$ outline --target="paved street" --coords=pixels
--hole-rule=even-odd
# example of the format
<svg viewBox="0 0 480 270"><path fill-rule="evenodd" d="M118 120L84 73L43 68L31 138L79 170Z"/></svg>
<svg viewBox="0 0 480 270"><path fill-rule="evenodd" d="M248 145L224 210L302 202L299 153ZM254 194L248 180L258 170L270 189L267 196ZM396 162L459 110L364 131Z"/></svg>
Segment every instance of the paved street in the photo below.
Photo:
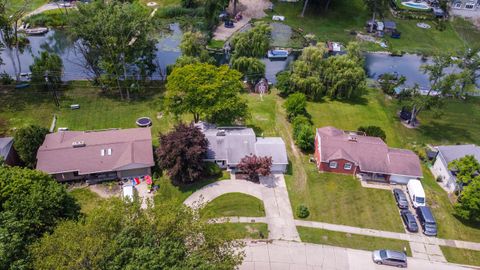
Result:
<svg viewBox="0 0 480 270"><path fill-rule="evenodd" d="M396 269L389 266L384 266L373 264L371 257L371 252L337 247L304 243L284 241L274 241L270 244L260 242L258 243L248 242L245 251L246 258L240 268L242 270L264 270L273 269L277 270L286 269L334 269L341 270L346 269L350 270ZM408 257L408 269L427 270L425 269L440 270L467 269L474 269L447 263L437 262L416 258Z"/></svg>

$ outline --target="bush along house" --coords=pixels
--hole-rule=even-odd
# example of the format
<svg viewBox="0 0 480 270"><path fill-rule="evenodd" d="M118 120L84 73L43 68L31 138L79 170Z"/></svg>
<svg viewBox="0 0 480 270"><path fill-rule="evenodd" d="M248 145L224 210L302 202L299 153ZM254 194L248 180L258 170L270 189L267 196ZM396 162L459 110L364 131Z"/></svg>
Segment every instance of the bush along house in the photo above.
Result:
<svg viewBox="0 0 480 270"><path fill-rule="evenodd" d="M332 127L328 126L317 129L315 139L315 158L317 167L320 171L333 173L350 174L354 175L365 181L371 181L387 183L403 184L407 184L410 179L418 179L423 177L419 158L413 151L403 149L391 148L381 139L377 137L366 136L362 133L345 131Z"/></svg>

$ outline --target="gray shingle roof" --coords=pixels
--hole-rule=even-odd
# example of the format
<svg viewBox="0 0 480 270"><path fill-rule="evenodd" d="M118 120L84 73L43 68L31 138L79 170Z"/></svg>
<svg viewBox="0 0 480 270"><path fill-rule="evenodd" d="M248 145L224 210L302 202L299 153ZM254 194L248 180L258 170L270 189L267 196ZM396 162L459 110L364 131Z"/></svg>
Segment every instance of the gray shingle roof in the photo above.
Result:
<svg viewBox="0 0 480 270"><path fill-rule="evenodd" d="M13 137L3 137L5 138L0 138L0 156L4 158L9 154L13 145Z"/></svg>
<svg viewBox="0 0 480 270"><path fill-rule="evenodd" d="M453 161L454 160L461 158L467 155L473 155L480 163L480 147L473 144L468 144L466 145L456 145L440 146L436 147L442 155L447 163L447 164Z"/></svg>
<svg viewBox="0 0 480 270"><path fill-rule="evenodd" d="M207 159L216 160L226 160L228 165L235 165L239 163L242 158L248 155L254 154L258 156L271 156L274 164L288 164L288 162L285 145L283 141L280 137L262 138L257 138L252 128L240 127L217 127L213 125L205 123L200 123L195 126L201 129L209 142L209 148L207 152Z"/></svg>

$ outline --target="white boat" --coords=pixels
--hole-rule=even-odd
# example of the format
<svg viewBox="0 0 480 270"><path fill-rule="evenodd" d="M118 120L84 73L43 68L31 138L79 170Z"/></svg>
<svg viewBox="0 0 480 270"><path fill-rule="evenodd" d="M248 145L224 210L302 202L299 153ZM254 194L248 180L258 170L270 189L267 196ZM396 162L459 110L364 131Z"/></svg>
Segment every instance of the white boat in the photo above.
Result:
<svg viewBox="0 0 480 270"><path fill-rule="evenodd" d="M49 30L48 28L44 27L40 27L36 28L30 28L25 30L25 33L28 35L42 35L48 32Z"/></svg>
<svg viewBox="0 0 480 270"><path fill-rule="evenodd" d="M279 49L281 50L269 50L267 54L268 58L271 59L286 59L288 57L289 53L287 50L283 50Z"/></svg>

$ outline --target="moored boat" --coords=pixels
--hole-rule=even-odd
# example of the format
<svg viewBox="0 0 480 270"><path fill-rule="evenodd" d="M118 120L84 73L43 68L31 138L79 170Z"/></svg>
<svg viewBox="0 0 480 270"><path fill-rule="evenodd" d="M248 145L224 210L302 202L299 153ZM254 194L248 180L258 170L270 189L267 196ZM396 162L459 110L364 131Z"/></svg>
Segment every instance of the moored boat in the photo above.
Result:
<svg viewBox="0 0 480 270"><path fill-rule="evenodd" d="M40 27L36 28L31 28L25 29L25 33L28 35L41 35L46 34L49 30L48 28L44 27Z"/></svg>
<svg viewBox="0 0 480 270"><path fill-rule="evenodd" d="M286 59L290 53L286 50L278 49L280 50L269 50L267 54L268 58L271 59Z"/></svg>

